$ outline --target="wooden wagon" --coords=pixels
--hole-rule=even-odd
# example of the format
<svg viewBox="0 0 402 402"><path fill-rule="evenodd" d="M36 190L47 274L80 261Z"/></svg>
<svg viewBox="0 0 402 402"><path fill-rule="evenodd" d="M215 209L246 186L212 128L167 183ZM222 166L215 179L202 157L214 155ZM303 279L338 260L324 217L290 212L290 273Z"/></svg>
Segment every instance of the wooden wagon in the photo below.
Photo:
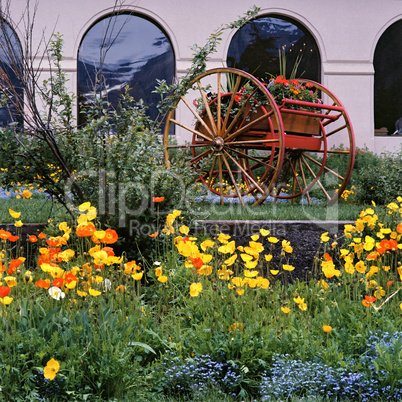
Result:
<svg viewBox="0 0 402 402"><path fill-rule="evenodd" d="M247 72L231 68L220 68L207 71L194 79L167 118L164 134L165 160L169 166L172 158L188 158L189 162L199 173L197 181L204 184L212 193L219 195L222 203L225 197L237 197L243 206L245 196L252 196L256 206L269 197L294 200L298 197L304 197L310 205L314 199L324 200L328 206L334 204L346 187L352 172L355 155L354 136L352 126L344 106L328 89L313 81L297 80L303 85L308 84L312 91L317 91L320 101L316 103L292 99L282 99L278 105L265 84Z"/></svg>

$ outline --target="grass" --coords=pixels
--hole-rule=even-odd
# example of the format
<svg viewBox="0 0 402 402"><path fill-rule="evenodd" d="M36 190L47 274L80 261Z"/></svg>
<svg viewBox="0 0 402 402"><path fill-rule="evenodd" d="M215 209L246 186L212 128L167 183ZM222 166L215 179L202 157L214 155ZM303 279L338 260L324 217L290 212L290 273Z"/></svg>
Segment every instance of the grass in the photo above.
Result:
<svg viewBox="0 0 402 402"><path fill-rule="evenodd" d="M257 206L247 205L243 207L237 203L228 203L222 206L216 203L203 203L201 206L201 211L196 213L197 219L206 220L307 220L311 221L316 220L333 221L331 220L350 221L354 221L361 210L368 206L360 205L339 203L331 207L327 207L322 205L293 205L289 203L266 204ZM48 221L51 216L54 219L63 220L67 220L67 216L64 208L55 202L41 195L35 195L30 199L0 199L0 223L8 224L15 222L9 213L9 209L22 213L22 218L24 223L43 223ZM198 202L195 206L199 207Z"/></svg>
<svg viewBox="0 0 402 402"><path fill-rule="evenodd" d="M14 223L14 219L9 215L9 209L19 212L21 212L21 218L24 223L47 223L50 217L57 217L60 221L60 219L64 220L63 216L66 216L65 210L52 200L42 195L35 195L30 199L20 199L12 198L0 200L0 223L5 224Z"/></svg>
<svg viewBox="0 0 402 402"><path fill-rule="evenodd" d="M227 204L223 205L208 203L203 204L204 211L200 219L217 220L337 220L354 221L361 210L367 208L367 206L359 205L344 204L340 203L330 207L322 205L293 205L290 203L267 204L256 206L247 205L243 207L239 204Z"/></svg>

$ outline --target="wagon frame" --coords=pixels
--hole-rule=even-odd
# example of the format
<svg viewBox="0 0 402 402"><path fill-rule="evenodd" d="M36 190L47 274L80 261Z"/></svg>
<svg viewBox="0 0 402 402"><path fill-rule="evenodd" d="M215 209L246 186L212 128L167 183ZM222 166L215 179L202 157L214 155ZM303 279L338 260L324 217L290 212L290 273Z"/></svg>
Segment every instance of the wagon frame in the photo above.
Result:
<svg viewBox="0 0 402 402"><path fill-rule="evenodd" d="M254 205L261 204L269 196L279 199L291 199L293 203L297 197L305 197L310 206L316 196L324 198L328 206L334 204L346 188L352 172L355 156L355 145L353 128L345 108L335 95L319 83L307 80L297 80L301 83L309 85L313 91L319 91L322 102L316 103L284 98L278 106L265 84L249 73L237 69L224 67L206 71L193 80L167 117L164 134L165 163L169 166L173 157L186 157L191 165L199 171L198 181L202 183L211 191L219 196L222 205L225 197L237 197L244 206L244 197L250 195L254 196ZM171 135L173 125L178 135ZM228 194L227 183L232 190Z"/></svg>

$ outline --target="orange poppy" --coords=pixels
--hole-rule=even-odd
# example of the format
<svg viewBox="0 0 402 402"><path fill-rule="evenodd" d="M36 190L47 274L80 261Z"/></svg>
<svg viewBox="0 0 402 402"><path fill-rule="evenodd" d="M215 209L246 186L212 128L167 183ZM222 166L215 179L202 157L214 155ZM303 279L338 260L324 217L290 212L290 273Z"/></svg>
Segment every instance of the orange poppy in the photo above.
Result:
<svg viewBox="0 0 402 402"><path fill-rule="evenodd" d="M115 255L114 251L112 247L104 247L103 246L102 251L105 251L107 253L108 257L111 256L115 256Z"/></svg>
<svg viewBox="0 0 402 402"><path fill-rule="evenodd" d="M38 236L39 239L45 239L47 236L45 233L41 232Z"/></svg>
<svg viewBox="0 0 402 402"><path fill-rule="evenodd" d="M0 239L8 239L11 235L11 233L2 229L0 229Z"/></svg>
<svg viewBox="0 0 402 402"><path fill-rule="evenodd" d="M9 267L7 270L8 275L13 275L11 274L15 273L16 269L17 268L22 264L22 260L18 259L14 259L12 260L11 261Z"/></svg>
<svg viewBox="0 0 402 402"><path fill-rule="evenodd" d="M59 246L59 239L49 239L45 241L47 242L46 243L51 247L55 247Z"/></svg>
<svg viewBox="0 0 402 402"><path fill-rule="evenodd" d="M371 296L365 295L365 299L367 302L372 303L376 301L376 297L375 296Z"/></svg>
<svg viewBox="0 0 402 402"><path fill-rule="evenodd" d="M388 281L387 284L387 290L389 288L393 285L394 281L390 280L392 281Z"/></svg>
<svg viewBox="0 0 402 402"><path fill-rule="evenodd" d="M30 235L29 237L29 241L33 243L37 242L38 240L38 238L34 235Z"/></svg>
<svg viewBox="0 0 402 402"><path fill-rule="evenodd" d="M69 273L68 273L64 276L64 280L65 279L67 283L72 283L70 282L74 281L78 282L78 278L74 276L70 271Z"/></svg>
<svg viewBox="0 0 402 402"><path fill-rule="evenodd" d="M82 237L88 237L93 235L96 230L96 229L92 222L86 222L77 226L76 232L77 236Z"/></svg>
<svg viewBox="0 0 402 402"><path fill-rule="evenodd" d="M190 260L194 267L196 268L196 272L204 265L203 260L199 257L195 257L197 258L190 258Z"/></svg>
<svg viewBox="0 0 402 402"><path fill-rule="evenodd" d="M381 241L379 247L377 248L377 252L382 254L386 252L388 250L396 250L398 246L398 244L395 240L389 239L391 240L385 239Z"/></svg>
<svg viewBox="0 0 402 402"><path fill-rule="evenodd" d="M332 257L327 253L325 253L324 256L325 261L333 261Z"/></svg>
<svg viewBox="0 0 402 402"><path fill-rule="evenodd" d="M149 237L154 238L152 237L157 237L159 234L159 232L157 231L152 234L149 234Z"/></svg>
<svg viewBox="0 0 402 402"><path fill-rule="evenodd" d="M100 240L104 243L109 244L115 243L118 239L118 236L115 230L111 229L106 229L105 233L106 233L104 238Z"/></svg>
<svg viewBox="0 0 402 402"><path fill-rule="evenodd" d="M154 203L163 202L165 198L163 196L161 197L153 197L153 201Z"/></svg>
<svg viewBox="0 0 402 402"><path fill-rule="evenodd" d="M50 280L45 280L42 279L38 280L35 284L35 286L42 288L47 289L50 287Z"/></svg>
<svg viewBox="0 0 402 402"><path fill-rule="evenodd" d="M374 251L370 253L369 253L367 257L365 258L370 261L371 260L375 260L380 256L379 252L375 251Z"/></svg>
<svg viewBox="0 0 402 402"><path fill-rule="evenodd" d="M8 237L8 240L12 242L16 242L20 237L21 236L16 236L12 235Z"/></svg>
<svg viewBox="0 0 402 402"><path fill-rule="evenodd" d="M402 233L402 223L401 223L397 225L396 230L398 233Z"/></svg>
<svg viewBox="0 0 402 402"><path fill-rule="evenodd" d="M64 279L62 278L57 278L55 279L54 279L52 283L54 285L52 286L58 287L60 288L63 284L64 283Z"/></svg>
<svg viewBox="0 0 402 402"><path fill-rule="evenodd" d="M2 298L8 296L9 292L10 294L11 289L10 287L4 286L0 286L0 297Z"/></svg>

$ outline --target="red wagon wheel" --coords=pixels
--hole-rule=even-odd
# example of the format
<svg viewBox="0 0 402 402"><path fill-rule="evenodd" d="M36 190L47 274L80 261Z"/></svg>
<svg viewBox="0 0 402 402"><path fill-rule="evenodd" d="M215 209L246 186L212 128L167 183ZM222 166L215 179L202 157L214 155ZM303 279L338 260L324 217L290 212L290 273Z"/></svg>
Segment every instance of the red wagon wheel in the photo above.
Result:
<svg viewBox="0 0 402 402"><path fill-rule="evenodd" d="M290 199L294 201L296 197L305 196L309 204L312 205L312 198L324 199L328 206L333 205L346 188L352 172L355 156L355 147L353 129L348 115L340 101L327 89L318 83L307 80L298 80L303 84L308 83L313 86L312 90L321 91L322 104L310 104L311 108L305 103L296 101L286 100L279 107L283 121L285 133L285 147L284 160L278 182L271 195L278 199ZM301 119L301 128L294 127L295 119ZM308 109L300 111L295 108L300 108L301 104Z"/></svg>
<svg viewBox="0 0 402 402"><path fill-rule="evenodd" d="M164 134L165 162L169 166L172 158L188 158L191 166L199 172L198 181L206 186L212 192L219 195L223 204L223 197L238 197L244 206L244 196L253 195L257 200L265 198L270 193L280 174L283 158L283 125L277 105L265 86L253 76L243 71L231 68L218 68L205 72L194 79L167 118ZM175 135L171 135L173 125L175 129Z"/></svg>

